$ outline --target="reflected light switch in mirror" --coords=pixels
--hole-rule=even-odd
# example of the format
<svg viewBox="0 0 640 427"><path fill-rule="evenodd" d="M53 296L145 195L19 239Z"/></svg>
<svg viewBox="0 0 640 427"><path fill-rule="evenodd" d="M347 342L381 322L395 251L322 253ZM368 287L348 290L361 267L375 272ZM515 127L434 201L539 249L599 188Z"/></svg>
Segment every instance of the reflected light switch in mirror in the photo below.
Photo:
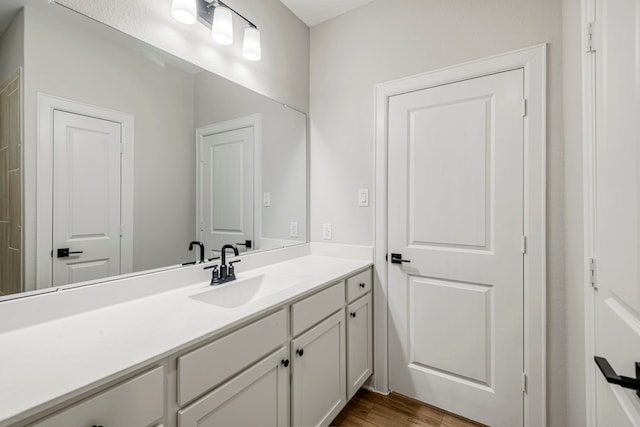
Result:
<svg viewBox="0 0 640 427"><path fill-rule="evenodd" d="M369 193L368 189L359 189L358 192L358 206L363 207L368 207L369 205Z"/></svg>
<svg viewBox="0 0 640 427"><path fill-rule="evenodd" d="M263 206L266 207L270 207L271 205L271 195L269 192L265 192L263 195Z"/></svg>
<svg viewBox="0 0 640 427"><path fill-rule="evenodd" d="M290 237L294 237L295 238L299 237L298 232L298 222L290 222Z"/></svg>

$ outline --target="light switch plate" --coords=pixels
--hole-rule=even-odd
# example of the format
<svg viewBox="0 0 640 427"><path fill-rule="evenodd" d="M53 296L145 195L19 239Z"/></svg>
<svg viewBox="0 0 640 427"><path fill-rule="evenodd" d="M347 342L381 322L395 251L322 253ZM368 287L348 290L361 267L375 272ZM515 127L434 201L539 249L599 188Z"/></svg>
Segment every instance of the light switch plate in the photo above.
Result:
<svg viewBox="0 0 640 427"><path fill-rule="evenodd" d="M323 226L322 232L322 236L323 240L331 240L332 238L332 224L330 223L324 223Z"/></svg>
<svg viewBox="0 0 640 427"><path fill-rule="evenodd" d="M358 192L358 206L363 207L368 207L369 205L369 190L367 189L359 189Z"/></svg>
<svg viewBox="0 0 640 427"><path fill-rule="evenodd" d="M290 237L294 237L295 238L299 237L298 232L298 222L290 222Z"/></svg>
<svg viewBox="0 0 640 427"><path fill-rule="evenodd" d="M265 192L263 195L263 206L266 207L270 207L271 205L271 195L269 192Z"/></svg>

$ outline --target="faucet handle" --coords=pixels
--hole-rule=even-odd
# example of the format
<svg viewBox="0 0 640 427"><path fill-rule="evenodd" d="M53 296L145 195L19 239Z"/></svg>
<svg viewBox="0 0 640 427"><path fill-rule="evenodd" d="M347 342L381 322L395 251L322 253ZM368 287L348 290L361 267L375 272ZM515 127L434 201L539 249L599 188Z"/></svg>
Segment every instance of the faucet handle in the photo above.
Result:
<svg viewBox="0 0 640 427"><path fill-rule="evenodd" d="M229 262L229 265L234 265L232 264L240 262L243 260L239 259L234 261Z"/></svg>

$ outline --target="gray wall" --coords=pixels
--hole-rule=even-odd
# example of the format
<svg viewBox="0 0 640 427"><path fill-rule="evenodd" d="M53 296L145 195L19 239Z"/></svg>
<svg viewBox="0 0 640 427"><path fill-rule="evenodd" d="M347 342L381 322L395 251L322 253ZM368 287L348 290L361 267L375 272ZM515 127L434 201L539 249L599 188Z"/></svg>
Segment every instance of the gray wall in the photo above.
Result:
<svg viewBox="0 0 640 427"><path fill-rule="evenodd" d="M16 71L20 67L24 66L24 14L22 10L13 20L11 24L0 38L0 85Z"/></svg>
<svg viewBox="0 0 640 427"><path fill-rule="evenodd" d="M99 33L82 31L75 25L64 25L51 19L44 11L26 8L25 69L25 158L27 218L25 226L33 231L36 219L28 212L34 212L33 200L35 192L35 161L37 92L41 92L135 115L134 192L134 271L173 264L194 258L186 249L195 232L195 175L193 171L195 161L193 111L194 101L193 92L194 76L170 66L164 67L129 49L129 42L114 43ZM26 256L27 273L36 267L29 251ZM34 251L35 242L26 241L27 250Z"/></svg>
<svg viewBox="0 0 640 427"><path fill-rule="evenodd" d="M589 285L585 283L585 253L583 197L583 150L582 73L581 62L584 55L582 32L581 7L581 0L563 0L563 93L565 164L565 243L566 307L566 338L567 425L571 427L582 427L586 425L587 403L586 383L585 300L585 292L591 292Z"/></svg>
<svg viewBox="0 0 640 427"><path fill-rule="evenodd" d="M306 241L306 173L307 154L306 117L301 113L229 81L208 73L200 73L195 79L195 126L201 127L258 113L262 115L262 192L271 192L271 207L258 206L256 212L262 211L262 237L267 239L290 240L302 243ZM299 235L298 239L289 237L289 223L293 221L298 222Z"/></svg>
<svg viewBox="0 0 640 427"><path fill-rule="evenodd" d="M309 28L278 0L233 0L233 7L255 23L261 31L262 49L262 60L257 63L242 59L241 50L244 27L239 20L235 20L235 43L230 46L220 46L211 41L210 30L202 25L186 25L178 23L171 17L169 0L105 0L97 1L75 0L57 0L57 2L87 15L206 69L267 96L292 106L304 112L308 112L309 91Z"/></svg>
<svg viewBox="0 0 640 427"><path fill-rule="evenodd" d="M374 177L374 105L373 90L375 84L545 42L550 44L548 62L548 173L547 250L548 282L547 319L548 323L547 392L549 426L564 426L566 419L565 366L564 211L564 193L562 103L562 2L551 0L530 1L520 0L489 0L480 2L473 0L442 1L436 0L376 0L369 4L311 29L310 105L311 133L311 241L321 241L322 223L333 223L333 242L373 245L373 208L357 207L357 188L373 189Z"/></svg>

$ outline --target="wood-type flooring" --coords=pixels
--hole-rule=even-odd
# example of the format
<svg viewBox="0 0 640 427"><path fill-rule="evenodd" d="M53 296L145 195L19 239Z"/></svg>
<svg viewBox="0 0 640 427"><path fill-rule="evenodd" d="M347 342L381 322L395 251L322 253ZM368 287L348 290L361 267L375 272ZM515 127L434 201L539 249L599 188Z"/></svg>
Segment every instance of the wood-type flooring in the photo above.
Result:
<svg viewBox="0 0 640 427"><path fill-rule="evenodd" d="M462 418L450 413L396 393L392 393L387 396L361 389L334 420L330 425L335 426L372 427L402 427L407 426L416 427L420 426L437 427L478 427L483 425Z"/></svg>

